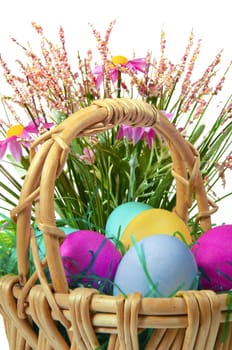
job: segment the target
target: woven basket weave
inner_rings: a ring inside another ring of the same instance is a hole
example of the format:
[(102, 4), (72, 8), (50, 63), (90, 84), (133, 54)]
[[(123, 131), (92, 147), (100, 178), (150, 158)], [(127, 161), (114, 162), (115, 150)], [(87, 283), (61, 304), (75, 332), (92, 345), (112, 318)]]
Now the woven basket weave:
[[(54, 192), (55, 180), (60, 174), (65, 164), (71, 141), (75, 138), (96, 133), (120, 124), (154, 127), (155, 131), (166, 140), (172, 157), (172, 173), (176, 181), (176, 202), (175, 213), (187, 223), (192, 196), (195, 196), (198, 206), (197, 220), (204, 231), (211, 227), (211, 215), (216, 209), (207, 197), (199, 168), (199, 156), (196, 150), (185, 140), (168, 120), (153, 107), (143, 102), (129, 99), (106, 99), (97, 101), (90, 106), (72, 115), (58, 126), (42, 136), (33, 144), (31, 149), (32, 161), (23, 185), (18, 206), (11, 213), (17, 223), (18, 276), (3, 276), (0, 281), (0, 311), (3, 317), (10, 350), (27, 350), (31, 349), (46, 350), (72, 350), (101, 349), (97, 336), (100, 333), (110, 334), (108, 349), (135, 350), (139, 349), (138, 335), (145, 329), (153, 330), (146, 347), (147, 350), (192, 350), (232, 349), (232, 324), (230, 320), (228, 293), (218, 294), (208, 290), (196, 291), (182, 291), (172, 298), (143, 298), (138, 292), (127, 297), (103, 295), (94, 289), (78, 288), (69, 291), (59, 250), (60, 243), (64, 238), (64, 232), (56, 227), (54, 208)], [(41, 262), (38, 255), (36, 240), (31, 227), (31, 215), (32, 205), (35, 206), (36, 222), (43, 233), (46, 250), (46, 259)], [(36, 272), (28, 278), (28, 253), (31, 245)], [(48, 284), (44, 271), (47, 265), (52, 283)], [(59, 324), (66, 333), (60, 331)]]

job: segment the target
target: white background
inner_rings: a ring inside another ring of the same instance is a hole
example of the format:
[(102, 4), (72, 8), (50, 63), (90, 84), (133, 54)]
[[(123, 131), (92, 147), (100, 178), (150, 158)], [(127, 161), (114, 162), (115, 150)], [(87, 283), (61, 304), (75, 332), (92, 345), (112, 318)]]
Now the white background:
[[(143, 56), (148, 49), (159, 53), (159, 45), (160, 33), (162, 26), (166, 33), (168, 49), (173, 60), (180, 58), (186, 45), (188, 36), (193, 28), (196, 38), (203, 38), (203, 43), (201, 53), (202, 67), (206, 68), (205, 62), (209, 63), (220, 49), (224, 49), (224, 64), (226, 65), (232, 57), (231, 22), (231, 0), (221, 0), (217, 3), (210, 0), (164, 0), (160, 1), (144, 0), (140, 1), (134, 0), (87, 0), (68, 0), (64, 1), (42, 0), (38, 1), (28, 0), (8, 0), (1, 3), (0, 14), (0, 52), (8, 62), (13, 63), (19, 52), (10, 41), (9, 36), (16, 37), (23, 45), (29, 40), (33, 45), (36, 35), (31, 26), (31, 22), (35, 21), (42, 26), (47, 36), (52, 40), (56, 40), (60, 24), (64, 27), (68, 49), (74, 61), (78, 49), (85, 55), (86, 49), (94, 47), (95, 41), (88, 23), (92, 23), (96, 29), (104, 33), (110, 21), (116, 19), (116, 24), (113, 30), (110, 43), (111, 50), (114, 55), (119, 54), (129, 56), (134, 50), (137, 57)], [(213, 221), (232, 223), (230, 211), (230, 201), (225, 201)], [(0, 332), (1, 350), (8, 349), (2, 325), (0, 323)], [(0, 94), (5, 92), (4, 80), (0, 76)], [(231, 184), (231, 174), (229, 174), (229, 183)], [(231, 88), (230, 84), (232, 76), (227, 86)]]

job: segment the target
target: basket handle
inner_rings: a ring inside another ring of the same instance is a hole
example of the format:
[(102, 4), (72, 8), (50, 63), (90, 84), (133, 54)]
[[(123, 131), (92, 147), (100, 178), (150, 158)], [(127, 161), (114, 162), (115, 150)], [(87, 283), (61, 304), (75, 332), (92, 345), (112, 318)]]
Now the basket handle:
[[(46, 251), (47, 262), (54, 290), (59, 293), (68, 293), (68, 287), (59, 250), (60, 242), (65, 236), (63, 231), (56, 227), (54, 203), (54, 191), (55, 181), (64, 167), (69, 150), (69, 145), (73, 139), (85, 135), (90, 135), (117, 125), (124, 124), (135, 126), (146, 126), (153, 127), (158, 134), (165, 138), (169, 147), (173, 163), (172, 173), (176, 181), (176, 202), (175, 213), (186, 222), (188, 218), (188, 211), (191, 206), (192, 195), (195, 194), (199, 213), (197, 218), (200, 222), (201, 226), (204, 231), (211, 227), (210, 216), (217, 208), (209, 209), (210, 203), (206, 194), (200, 170), (199, 154), (190, 143), (186, 141), (183, 137), (161, 112), (157, 111), (154, 107), (142, 101), (121, 98), (119, 99), (111, 99), (97, 100), (90, 106), (76, 112), (55, 128), (40, 137), (32, 146), (32, 161), (23, 184), (18, 206), (12, 212), (12, 216), (17, 219), (17, 245), (19, 280), (21, 285), (25, 285), (28, 279), (28, 256), (31, 231), (31, 213), (32, 203), (35, 202), (37, 224), (43, 232)], [(39, 144), (40, 146), (36, 153), (35, 149)]]

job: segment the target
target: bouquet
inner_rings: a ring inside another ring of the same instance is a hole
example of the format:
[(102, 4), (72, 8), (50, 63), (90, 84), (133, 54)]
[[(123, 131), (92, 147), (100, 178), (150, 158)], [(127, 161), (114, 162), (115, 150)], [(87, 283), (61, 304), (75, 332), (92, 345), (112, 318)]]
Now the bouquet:
[[(2, 211), (0, 229), (0, 275), (10, 272), (16, 274), (15, 235), (15, 225), (8, 212), (17, 205), (22, 183), (30, 163), (29, 156), (30, 145), (42, 134), (58, 125), (71, 114), (89, 105), (95, 100), (103, 98), (120, 98), (125, 97), (142, 100), (154, 106), (164, 114), (187, 140), (196, 148), (200, 155), (201, 170), (208, 195), (213, 204), (232, 194), (230, 192), (218, 197), (215, 188), (219, 182), (225, 185), (225, 174), (232, 169), (231, 137), (232, 133), (232, 96), (230, 91), (226, 92), (224, 100), (220, 100), (223, 87), (231, 67), (231, 61), (224, 72), (220, 72), (222, 51), (212, 58), (208, 65), (199, 77), (195, 77), (195, 69), (197, 65), (201, 47), (201, 40), (196, 40), (192, 31), (186, 41), (186, 48), (176, 64), (166, 56), (166, 34), (161, 30), (160, 53), (145, 52), (143, 57), (116, 55), (110, 47), (110, 38), (115, 22), (112, 21), (103, 37), (91, 24), (93, 36), (96, 42), (96, 54), (90, 48), (84, 57), (77, 51), (76, 62), (72, 64), (66, 48), (64, 28), (59, 28), (58, 43), (51, 42), (45, 35), (41, 26), (36, 23), (31, 23), (39, 38), (40, 48), (38, 54), (30, 44), (24, 45), (12, 38), (13, 43), (23, 52), (24, 59), (16, 61), (18, 67), (17, 74), (12, 71), (1, 54), (0, 65), (6, 82), (10, 89), (10, 95), (1, 94), (1, 101), (5, 114), (0, 123), (0, 165), (1, 181), (0, 207)], [(119, 205), (131, 201), (142, 202), (156, 208), (172, 209), (175, 202), (175, 188), (171, 170), (171, 160), (169, 151), (165, 141), (156, 137), (154, 129), (122, 125), (90, 137), (86, 136), (73, 141), (66, 166), (57, 180), (55, 188), (55, 203), (58, 226), (68, 226), (78, 229), (94, 230), (104, 233), (106, 222), (111, 212)], [(195, 238), (200, 234), (193, 226), (195, 214), (194, 207), (190, 214), (189, 225)]]

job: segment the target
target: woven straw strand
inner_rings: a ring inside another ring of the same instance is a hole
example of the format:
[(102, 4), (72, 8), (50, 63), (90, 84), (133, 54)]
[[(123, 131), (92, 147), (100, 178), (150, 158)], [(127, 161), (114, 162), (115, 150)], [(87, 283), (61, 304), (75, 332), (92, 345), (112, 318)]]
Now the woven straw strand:
[(17, 335), (17, 333), (13, 336), (12, 332), (19, 332), (27, 341), (33, 349), (37, 349), (37, 338), (35, 333), (31, 327), (30, 321), (23, 319), (19, 319), (17, 315), (17, 307), (16, 300), (13, 296), (12, 290), (14, 285), (18, 283), (18, 279), (15, 275), (14, 277), (10, 276), (5, 276), (1, 278), (0, 283), (0, 290), (1, 300), (0, 302), (5, 314), (10, 322), (9, 327), (10, 332), (8, 333), (9, 341), (11, 345), (10, 350), (20, 350), (23, 348), (18, 348), (17, 345), (14, 345), (14, 339)]
[(90, 312), (90, 306), (92, 295), (96, 294), (96, 290), (92, 289), (83, 288), (77, 289), (72, 292), (69, 297), (70, 305), (71, 317), (73, 333), (73, 337), (76, 343), (77, 350), (90, 350), (98, 348), (100, 345), (97, 338), (95, 333), (92, 327)]
[[(50, 308), (45, 294), (43, 289), (39, 286), (34, 286), (29, 295), (30, 312), (33, 318), (39, 328), (39, 339), (38, 350), (40, 347), (40, 343), (47, 339), (51, 347), (57, 350), (68, 350), (69, 347), (60, 333), (57, 328), (55, 321), (52, 317)], [(45, 349), (42, 347), (41, 345), (41, 349)]]
[(193, 293), (188, 291), (184, 292), (180, 291), (177, 295), (181, 296), (185, 299), (188, 310), (188, 325), (183, 345), (182, 350), (188, 350), (197, 349), (212, 350), (218, 330), (220, 322), (221, 317), (219, 305), (218, 301), (216, 299), (216, 294), (211, 291), (207, 292), (197, 291)]
[(106, 108), (107, 112), (107, 121), (109, 124), (116, 125), (123, 123), (130, 125), (143, 126), (154, 126), (157, 120), (158, 114), (155, 108), (150, 105), (144, 103), (143, 101), (138, 100), (122, 99), (108, 99), (95, 101), (93, 104), (102, 107)]

